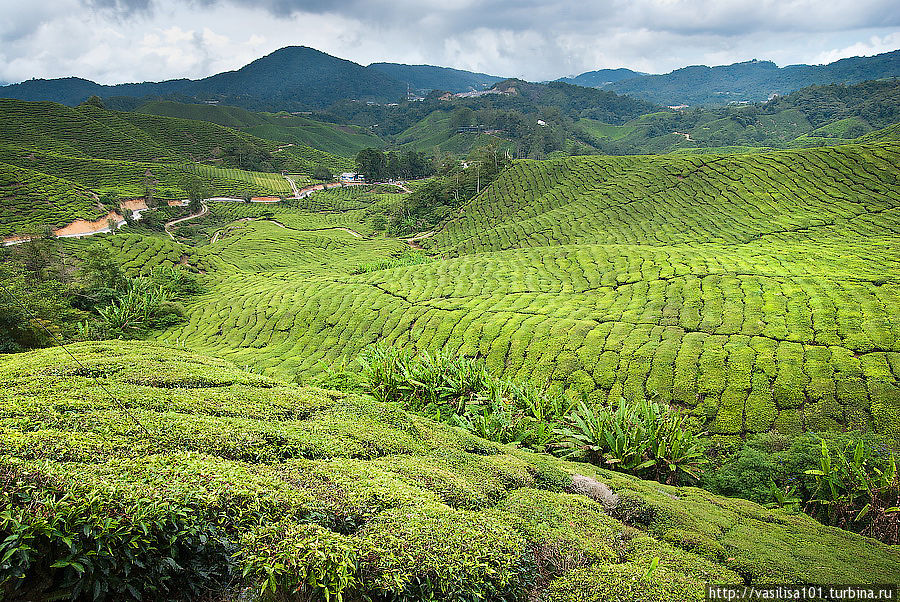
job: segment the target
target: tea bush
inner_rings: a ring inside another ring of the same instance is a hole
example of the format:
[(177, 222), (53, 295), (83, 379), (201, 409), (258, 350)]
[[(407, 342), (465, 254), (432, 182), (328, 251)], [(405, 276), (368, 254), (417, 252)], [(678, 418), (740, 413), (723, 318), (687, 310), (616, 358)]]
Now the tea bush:
[[(568, 601), (577, 587), (586, 596), (653, 600), (662, 588), (701, 597), (704, 582), (750, 583), (830, 581), (883, 582), (891, 578), (900, 560), (896, 549), (813, 520), (687, 487), (674, 487), (494, 443), (368, 397), (301, 387), (238, 369), (227, 362), (148, 342), (107, 341), (69, 345), (78, 363), (59, 347), (0, 357), (0, 590), (9, 599), (83, 596), (100, 600), (153, 599), (281, 599), (293, 596), (329, 600), (520, 599), (541, 595)], [(585, 495), (563, 492), (575, 475), (604, 484), (620, 499), (613, 511)], [(99, 379), (116, 395), (115, 401), (96, 385)]]

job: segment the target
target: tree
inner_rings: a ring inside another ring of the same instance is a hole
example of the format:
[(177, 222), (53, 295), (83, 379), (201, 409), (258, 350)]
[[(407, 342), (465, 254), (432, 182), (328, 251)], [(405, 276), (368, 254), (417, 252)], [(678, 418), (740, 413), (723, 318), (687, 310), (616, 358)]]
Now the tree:
[(378, 181), (385, 178), (386, 160), (384, 153), (377, 149), (371, 148), (367, 148), (358, 152), (356, 159), (357, 171), (364, 175), (366, 181), (371, 182)]
[(450, 133), (452, 134), (457, 132), (460, 128), (470, 126), (472, 125), (474, 115), (474, 111), (468, 107), (459, 107), (454, 109), (450, 116), (449, 125)]
[(96, 95), (92, 95), (86, 100), (81, 105), (91, 106), (102, 109), (105, 109), (105, 106), (100, 97)]
[(191, 213), (198, 213), (202, 208), (202, 202), (206, 196), (206, 187), (203, 181), (198, 175), (189, 172), (184, 174), (181, 180), (181, 185), (189, 199), (188, 208)]
[(397, 152), (391, 152), (387, 154), (386, 169), (385, 169), (387, 177), (394, 179), (401, 177), (401, 166), (400, 159)]
[(156, 206), (155, 195), (158, 181), (154, 176), (150, 169), (147, 169), (145, 173), (144, 184), (143, 182), (145, 203), (148, 208), (152, 208)]
[(70, 306), (68, 294), (69, 286), (56, 280), (36, 281), (15, 261), (0, 262), (0, 283), (3, 287), (0, 291), (0, 353), (18, 352), (31, 348), (41, 347), (53, 344), (53, 339), (46, 330), (65, 339), (71, 331), (72, 326), (82, 314)]
[(11, 252), (12, 258), (21, 266), (32, 281), (41, 282), (53, 280), (63, 281), (67, 273), (60, 244), (49, 228), (42, 236), (36, 235), (31, 235), (26, 242), (15, 246)]
[(122, 269), (114, 259), (107, 246), (98, 244), (89, 246), (78, 268), (77, 275), (79, 284), (86, 290), (107, 290), (111, 291), (124, 290), (128, 282)]
[(107, 191), (99, 195), (99, 202), (105, 207), (109, 209), (114, 209), (118, 206), (119, 202), (119, 197), (115, 192), (111, 192)]
[(317, 166), (312, 175), (312, 178), (317, 180), (328, 181), (333, 179), (333, 173), (328, 167), (324, 166)]

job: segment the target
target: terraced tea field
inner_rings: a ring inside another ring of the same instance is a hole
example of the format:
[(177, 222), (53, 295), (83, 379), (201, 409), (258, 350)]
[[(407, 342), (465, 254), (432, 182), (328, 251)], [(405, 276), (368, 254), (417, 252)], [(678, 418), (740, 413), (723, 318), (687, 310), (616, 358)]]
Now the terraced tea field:
[[(125, 198), (144, 197), (149, 182), (160, 199), (186, 198), (185, 182), (191, 174), (199, 175), (209, 196), (288, 196), (292, 194), (290, 183), (279, 173), (227, 168), (235, 159), (230, 154), (246, 153), (269, 158), (272, 164), (266, 167), (264, 162), (253, 169), (288, 169), (292, 172), (311, 173), (319, 164), (345, 168), (350, 160), (296, 144), (289, 146), (211, 123), (136, 113), (117, 112), (86, 105), (72, 108), (48, 102), (30, 102), (0, 99), (0, 168), (3, 190), (0, 196), (0, 234), (7, 235), (48, 226), (58, 227), (77, 219), (94, 219), (106, 213), (97, 203), (98, 198), (109, 195)], [(313, 181), (306, 175), (292, 176), (299, 187)]]
[[(784, 432), (854, 426), (900, 435), (900, 260), (897, 243), (900, 226), (899, 144), (886, 143), (738, 156), (654, 157), (588, 157), (542, 162), (518, 162), (424, 245), (443, 260), (354, 275), (356, 267), (403, 253), (405, 242), (388, 239), (359, 239), (343, 231), (298, 232), (267, 221), (245, 222), (229, 237), (196, 250), (198, 265), (207, 272), (208, 289), (189, 309), (189, 322), (159, 337), (280, 375), (310, 377), (377, 340), (484, 357), (496, 372), (585, 395), (595, 403), (651, 396), (679, 405), (707, 422), (710, 432), (725, 435), (765, 431), (774, 426)], [(276, 220), (312, 219), (300, 209), (293, 219), (280, 212)]]
[[(46, 565), (73, 562), (70, 540), (90, 542), (76, 551), (75, 561), (118, 568), (125, 557), (178, 560), (203, 584), (222, 575), (251, 595), (274, 573), (280, 593), (302, 588), (307, 575), (341, 576), (300, 591), (308, 599), (326, 600), (323, 583), (347, 599), (542, 600), (557, 602), (611, 599), (697, 601), (705, 583), (832, 582), (884, 582), (895, 576), (900, 552), (893, 546), (821, 524), (802, 514), (790, 514), (691, 487), (675, 487), (494, 443), (364, 396), (301, 387), (241, 370), (227, 362), (145, 342), (106, 341), (70, 346), (78, 365), (59, 348), (0, 356), (0, 447), (0, 467), (7, 476), (3, 493), (23, 537), (8, 536), (14, 560), (31, 551), (31, 541), (56, 543), (39, 547)], [(69, 511), (45, 540), (31, 534), (67, 509), (89, 504), (93, 513)], [(152, 583), (140, 564), (125, 576)], [(169, 553), (188, 533), (198, 545)], [(94, 375), (117, 394), (116, 404), (97, 386)], [(153, 599), (169, 599), (182, 592), (154, 589)], [(16, 598), (47, 599), (48, 594)]]
[(95, 219), (106, 213), (88, 191), (67, 181), (40, 173), (6, 164), (0, 162), (0, 236), (28, 232), (38, 224), (59, 227), (71, 222), (73, 216)]

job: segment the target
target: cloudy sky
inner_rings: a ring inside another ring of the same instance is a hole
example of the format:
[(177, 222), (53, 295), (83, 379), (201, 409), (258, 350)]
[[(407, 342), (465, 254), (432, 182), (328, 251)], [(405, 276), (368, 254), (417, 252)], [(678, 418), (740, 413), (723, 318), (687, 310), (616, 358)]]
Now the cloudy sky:
[(364, 64), (379, 61), (436, 64), (534, 80), (551, 79), (598, 68), (625, 67), (659, 74), (690, 64), (724, 64), (756, 58), (772, 60), (779, 64), (830, 62), (846, 56), (869, 55), (900, 48), (900, 4), (895, 0), (483, 0), (129, 0), (0, 0), (0, 81), (14, 82), (35, 77), (81, 76), (104, 84), (186, 77), (195, 78), (235, 68), (285, 45), (305, 45)]

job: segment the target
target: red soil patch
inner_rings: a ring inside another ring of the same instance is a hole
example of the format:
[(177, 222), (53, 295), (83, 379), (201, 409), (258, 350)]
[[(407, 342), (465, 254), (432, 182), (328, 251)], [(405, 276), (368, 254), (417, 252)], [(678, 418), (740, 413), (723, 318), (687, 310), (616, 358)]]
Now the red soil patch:
[(134, 199), (124, 200), (120, 202), (120, 207), (134, 211), (144, 210), (147, 209), (146, 201), (142, 198), (136, 198)]
[(61, 228), (54, 230), (54, 234), (61, 236), (79, 235), (95, 233), (108, 227), (108, 220), (113, 219), (118, 223), (124, 219), (118, 212), (112, 211), (105, 216), (95, 221), (90, 221), (82, 219), (77, 220)]

